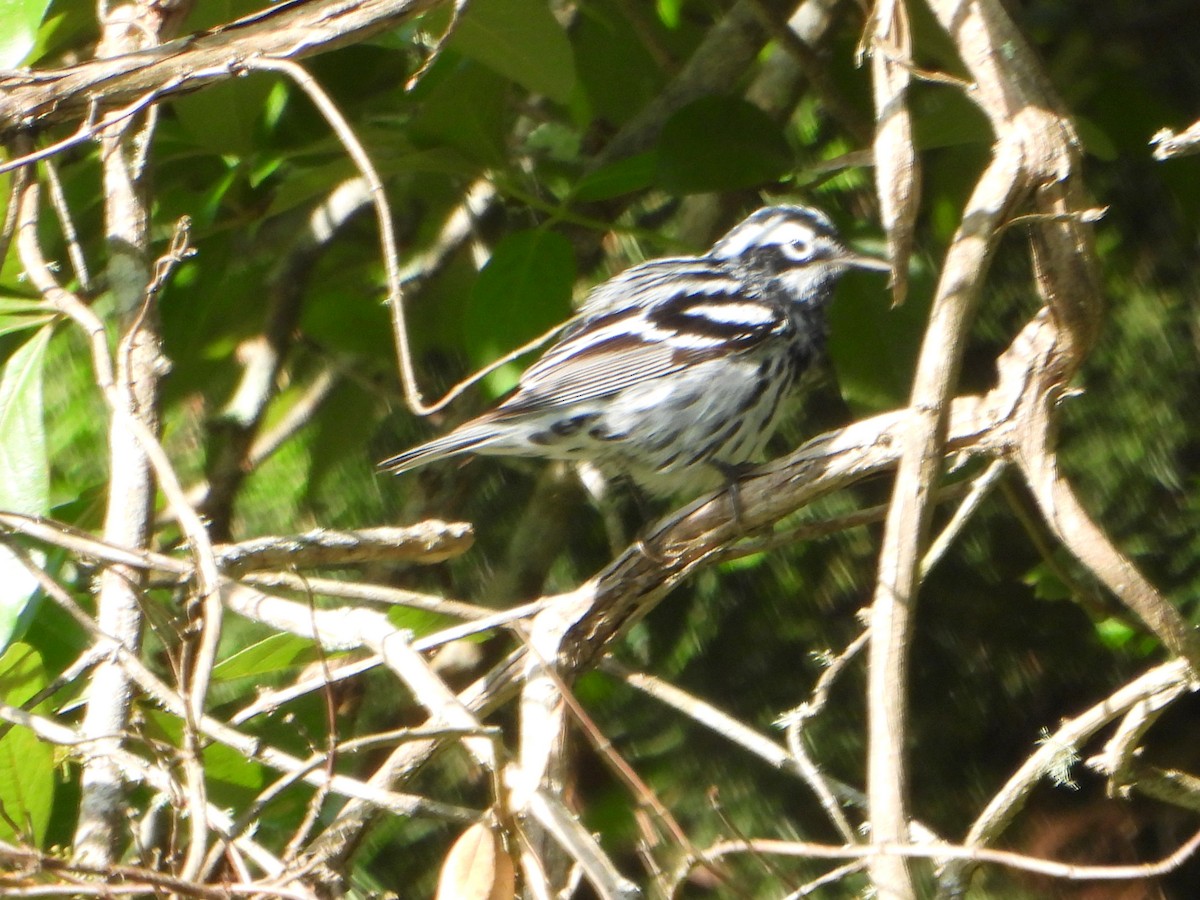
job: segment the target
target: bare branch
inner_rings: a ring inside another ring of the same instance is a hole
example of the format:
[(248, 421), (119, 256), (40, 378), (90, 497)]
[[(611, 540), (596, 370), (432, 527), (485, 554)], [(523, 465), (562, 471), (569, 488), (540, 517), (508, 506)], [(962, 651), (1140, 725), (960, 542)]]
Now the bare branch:
[[(261, 897), (265, 895), (293, 900), (315, 900), (315, 895), (307, 889), (288, 887), (271, 879), (260, 883), (225, 882), (214, 886), (201, 885), (189, 879), (164, 874), (148, 868), (116, 864), (96, 865), (65, 861), (53, 855), (0, 842), (0, 860), (13, 870), (40, 871), (60, 874), (69, 880), (57, 885), (34, 882), (30, 877), (8, 874), (0, 875), (0, 890), (8, 897), (32, 897), (60, 895), (96, 896), (101, 897), (146, 895), (159, 896), (168, 891), (184, 897), (195, 897), (204, 900), (223, 900), (230, 896)], [(103, 878), (104, 882), (82, 881), (85, 877), (89, 879)]]
[(1147, 879), (1167, 874), (1187, 862), (1200, 846), (1200, 832), (1197, 832), (1172, 853), (1156, 862), (1137, 865), (1080, 865), (1033, 857), (1010, 851), (960, 846), (937, 842), (928, 845), (900, 844), (883, 844), (857, 845), (848, 847), (764, 839), (724, 842), (709, 849), (710, 859), (736, 853), (768, 853), (804, 858), (837, 859), (868, 859), (884, 856), (895, 856), (936, 860), (945, 859), (994, 864), (1064, 879), (1082, 881), (1122, 881)]
[(1152, 137), (1150, 143), (1154, 148), (1153, 152), (1154, 158), (1160, 161), (1178, 157), (1200, 153), (1200, 120), (1181, 133), (1176, 133), (1170, 129), (1162, 129)]
[[(1049, 771), (1061, 747), (1081, 747), (1092, 735), (1139, 704), (1152, 698), (1173, 698), (1197, 689), (1185, 660), (1177, 659), (1150, 670), (1082, 713), (1063, 723), (1019, 768), (993, 797), (971, 827), (964, 841), (969, 848), (993, 842), (1005, 829), (1024, 805), (1038, 781)], [(943, 883), (965, 883), (966, 875), (960, 870), (948, 869), (943, 875)]]
[[(153, 468), (139, 435), (142, 431), (155, 440), (158, 430), (158, 385), (163, 366), (159, 351), (156, 309), (151, 309), (146, 261), (148, 217), (143, 188), (132, 165), (131, 118), (100, 132), (105, 234), (107, 239), (106, 277), (117, 307), (116, 322), (121, 336), (113, 368), (96, 366), (97, 383), (112, 382), (106, 393), (114, 411), (108, 424), (109, 481), (104, 530), (105, 541), (123, 546), (147, 547), (156, 491)], [(131, 686), (122, 668), (112, 659), (99, 664), (89, 684), (82, 736), (100, 739), (82, 765), (80, 811), (74, 837), (75, 854), (83, 862), (100, 865), (111, 862), (122, 841), (123, 785), (119, 770), (112, 763), (108, 753), (118, 748), (130, 722)], [(142, 640), (141, 596), (146, 572), (113, 565), (102, 571), (96, 593), (97, 625), (106, 636), (136, 655)], [(102, 9), (97, 59), (128, 53), (159, 43), (158, 25), (143, 9), (140, 17), (129, 8), (118, 12)], [(208, 825), (202, 771), (194, 760), (185, 767), (190, 818), (189, 859), (197, 862), (204, 849)], [(22, 261), (28, 270), (38, 263), (28, 244), (37, 238), (29, 229), (21, 229)], [(36, 203), (36, 194), (30, 193), (31, 206)]]
[(440, 5), (443, 0), (293, 0), (271, 6), (227, 24), (148, 48), (104, 59), (95, 59), (54, 70), (6, 73), (0, 80), (0, 136), (16, 129), (38, 128), (79, 117), (98, 105), (107, 108), (135, 101), (145, 105), (155, 100), (241, 75), (246, 69), (246, 61), (258, 57), (301, 58), (343, 47), (396, 27), (414, 16)]
[[(79, 243), (78, 235), (66, 199), (54, 160), (46, 159), (44, 167), (49, 196), (58, 219), (67, 248), (68, 255), (77, 280), (84, 292), (91, 291), (91, 280), (85, 256)], [(11, 211), (15, 212), (17, 204), (14, 203)], [(1, 260), (4, 253), (0, 253)]]
[(919, 201), (920, 168), (913, 137), (912, 118), (907, 105), (907, 92), (911, 79), (912, 40), (907, 8), (902, 0), (881, 0), (875, 4), (869, 27), (872, 33), (869, 39), (873, 88), (877, 125), (873, 145), (876, 187), (882, 222), (887, 236), (888, 254), (892, 269), (890, 285), (895, 306), (902, 303), (907, 293), (909, 259), (912, 252)]
[(848, 844), (856, 841), (856, 834), (847, 821), (834, 794), (827, 785), (823, 774), (819, 772), (805, 753), (797, 755), (795, 745), (790, 750), (739, 721), (732, 716), (662, 680), (646, 674), (632, 671), (610, 659), (601, 662), (601, 670), (614, 675), (629, 685), (678, 711), (752, 753), (779, 770), (799, 776), (813, 789), (831, 821)]
[(427, 520), (411, 526), (366, 528), (349, 531), (321, 529), (295, 535), (264, 536), (232, 544), (216, 545), (214, 549), (222, 565), (227, 571), (240, 572), (283, 567), (306, 568), (328, 566), (342, 567), (365, 562), (408, 562), (426, 564), (438, 563), (459, 556), (472, 546), (474, 539), (473, 527), (467, 523), (449, 523), (436, 520)]

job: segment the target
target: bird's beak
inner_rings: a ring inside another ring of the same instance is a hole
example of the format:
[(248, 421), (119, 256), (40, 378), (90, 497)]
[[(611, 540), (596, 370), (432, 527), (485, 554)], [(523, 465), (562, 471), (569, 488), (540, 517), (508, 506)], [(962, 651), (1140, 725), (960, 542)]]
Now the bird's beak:
[(884, 259), (859, 253), (846, 249), (836, 257), (836, 261), (845, 266), (875, 271), (891, 273), (892, 269), (891, 263)]

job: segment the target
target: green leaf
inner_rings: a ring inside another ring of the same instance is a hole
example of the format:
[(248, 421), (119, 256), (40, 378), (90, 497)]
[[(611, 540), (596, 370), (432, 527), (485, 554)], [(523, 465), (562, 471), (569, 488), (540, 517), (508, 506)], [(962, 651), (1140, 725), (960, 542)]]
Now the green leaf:
[[(472, 358), (478, 365), (490, 362), (567, 318), (570, 312), (571, 287), (575, 276), (572, 248), (566, 238), (549, 231), (535, 229), (510, 233), (499, 242), (490, 260), (481, 272), (472, 292), (466, 326), (466, 343)], [(512, 385), (516, 370), (494, 372), (488, 383), (496, 391)]]
[(647, 152), (618, 160), (593, 171), (584, 176), (577, 185), (571, 198), (580, 202), (591, 202), (609, 199), (649, 187), (653, 182), (658, 165), (657, 153)]
[[(29, 729), (14, 726), (0, 741), (0, 799), (6, 815), (0, 818), (0, 840), (8, 841), (29, 836), (37, 847), (43, 843), (50, 817), (55, 791), (54, 752), (51, 745), (38, 739)], [(0, 698), (10, 705), (19, 706), (27, 701), (46, 685), (47, 679), (39, 654), (30, 646), (18, 643), (10, 647), (0, 658)], [(15, 834), (8, 821), (15, 823), (23, 833)]]
[(179, 97), (173, 101), (172, 106), (183, 128), (198, 146), (219, 156), (231, 155), (246, 157), (262, 151), (262, 141), (257, 139), (266, 101), (274, 86), (274, 80), (266, 75), (257, 75), (251, 78), (241, 78), (208, 86), (201, 90)]
[(1024, 583), (1032, 587), (1036, 598), (1040, 600), (1053, 601), (1066, 600), (1072, 598), (1072, 590), (1053, 569), (1045, 564), (1039, 564), (1029, 571), (1023, 579)]
[(0, 51), (0, 69), (13, 69), (24, 63), (35, 46), (39, 27), (50, 4), (50, 0), (0, 0)]
[(45, 326), (14, 352), (0, 370), (0, 508), (33, 515), (47, 512), (49, 499), (49, 469), (47, 460), (42, 398), (43, 368), (46, 350), (52, 330)]
[(683, 0), (657, 0), (656, 7), (660, 21), (666, 26), (673, 29), (680, 26), (682, 19), (682, 14)]
[(865, 412), (893, 408), (906, 402), (911, 377), (924, 329), (930, 293), (926, 288), (930, 273), (916, 269), (910, 299), (900, 307), (891, 307), (884, 290), (885, 279), (874, 273), (852, 273), (846, 276), (828, 313), (830, 332), (828, 351), (837, 375), (837, 382), (842, 395), (852, 409)]
[(570, 42), (544, 0), (472, 0), (451, 38), (450, 46), (530, 90), (565, 103), (575, 82), (574, 62)]
[(1128, 645), (1138, 634), (1128, 623), (1113, 617), (1109, 617), (1096, 623), (1096, 632), (1102, 643), (1107, 647), (1114, 650), (1118, 650)]
[(725, 561), (719, 564), (719, 570), (723, 572), (736, 572), (755, 569), (765, 564), (769, 558), (768, 554), (763, 552), (749, 554)]
[(418, 147), (431, 149), (441, 146), (457, 149), (470, 159), (480, 161), (489, 166), (507, 166), (505, 143), (508, 133), (507, 94), (511, 85), (488, 68), (465, 60), (446, 76), (432, 84), (410, 124), (409, 135)]
[(45, 308), (41, 303), (21, 298), (0, 297), (0, 336), (26, 329), (34, 328), (52, 321), (53, 315), (46, 312)]
[(762, 111), (737, 96), (708, 96), (687, 105), (667, 121), (659, 141), (657, 181), (665, 190), (680, 194), (748, 188), (779, 180), (792, 166), (792, 154), (781, 129)]
[(918, 148), (922, 150), (991, 142), (993, 135), (987, 119), (978, 106), (958, 90), (933, 89), (916, 94), (913, 101), (914, 129), (914, 139)]
[[(358, 136), (372, 149), (373, 162), (382, 177), (398, 174), (431, 173), (452, 175), (462, 178), (475, 177), (479, 165), (472, 165), (462, 152), (446, 145), (418, 151), (405, 143), (394, 127), (389, 139), (373, 129), (363, 128)], [(267, 215), (272, 216), (305, 203), (328, 197), (337, 186), (358, 174), (353, 163), (342, 154), (329, 161), (296, 161), (286, 168), (280, 167), (285, 176), (274, 189)]]
[(1097, 158), (1106, 162), (1111, 162), (1117, 160), (1120, 154), (1114, 142), (1107, 133), (1096, 121), (1081, 115), (1075, 115), (1074, 120), (1077, 132), (1086, 151)]
[[(203, 749), (204, 770), (206, 779), (210, 782), (218, 782), (227, 787), (239, 788), (252, 793), (260, 791), (266, 779), (262, 764), (250, 760), (241, 752), (222, 744), (214, 742)], [(246, 797), (243, 803), (251, 798)]]
[[(42, 380), (46, 348), (52, 331), (51, 327), (44, 327), (11, 355), (0, 371), (0, 509), (35, 515), (47, 513), (49, 505), (49, 471), (43, 415)], [(20, 561), (6, 548), (0, 547), (0, 649), (4, 648), (22, 629), (33, 609), (31, 602), (36, 593), (37, 582)]]
[(272, 674), (307, 663), (316, 658), (312, 641), (289, 634), (274, 634), (234, 654), (216, 665), (213, 670), (213, 680), (224, 681), (251, 676)]
[[(309, 477), (311, 490), (316, 491), (330, 478), (336, 478), (343, 472), (348, 460), (362, 459), (364, 435), (361, 423), (370, 420), (375, 411), (377, 399), (355, 382), (347, 380), (334, 388), (324, 405), (323, 414), (313, 422), (315, 433), (310, 443), (311, 464)], [(343, 485), (340, 489), (335, 486), (333, 490), (335, 496), (348, 497)], [(296, 389), (294, 400), (304, 395)]]
[[(648, 38), (661, 46), (666, 35), (652, 30), (648, 35), (634, 25), (618, 0), (592, 0), (580, 6), (578, 19), (573, 26), (571, 37), (575, 52), (578, 78), (589, 107), (596, 116), (618, 126), (635, 115), (660, 92), (665, 82), (666, 74), (643, 42)], [(639, 26), (646, 26), (646, 21), (639, 21)]]
[[(388, 621), (397, 628), (408, 631), (416, 638), (424, 637), (443, 629), (458, 624), (458, 621), (450, 617), (430, 611), (400, 606), (394, 606), (387, 610)], [(491, 635), (485, 633), (465, 638), (469, 642), (485, 640)]]

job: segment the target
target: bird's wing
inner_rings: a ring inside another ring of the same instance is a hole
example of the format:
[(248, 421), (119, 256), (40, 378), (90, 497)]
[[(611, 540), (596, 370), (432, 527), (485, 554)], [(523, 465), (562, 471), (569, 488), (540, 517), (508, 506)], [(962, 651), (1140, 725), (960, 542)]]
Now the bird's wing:
[(650, 307), (680, 296), (730, 296), (744, 288), (741, 280), (728, 268), (706, 258), (683, 257), (655, 259), (633, 266), (592, 289), (581, 305), (580, 314), (585, 320), (629, 307)]
[[(792, 325), (780, 305), (745, 295), (744, 286), (734, 278), (723, 275), (722, 288), (695, 293), (682, 284), (672, 293), (661, 292), (656, 303), (621, 307), (584, 318), (524, 373), (515, 392), (495, 411), (499, 417), (523, 414), (600, 398), (720, 356), (746, 353), (768, 338), (781, 334)], [(708, 287), (716, 288), (715, 278)]]

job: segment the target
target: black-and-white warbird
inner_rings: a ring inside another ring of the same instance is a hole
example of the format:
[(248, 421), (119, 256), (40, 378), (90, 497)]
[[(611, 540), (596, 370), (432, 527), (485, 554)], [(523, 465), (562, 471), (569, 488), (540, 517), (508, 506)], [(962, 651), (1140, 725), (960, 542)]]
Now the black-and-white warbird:
[(850, 268), (889, 271), (887, 262), (855, 253), (842, 244), (830, 220), (819, 211), (794, 204), (760, 208), (728, 232), (703, 256), (655, 259), (633, 266), (595, 288), (584, 301), (577, 321), (523, 374), (516, 389), (495, 407), (443, 436), (381, 462), (381, 468), (397, 473), (464, 452), (592, 462), (604, 471), (626, 474), (649, 487), (706, 486), (715, 472), (728, 477), (746, 463), (759, 458), (779, 422), (783, 400), (820, 355), (826, 335), (825, 310), (838, 278)]

